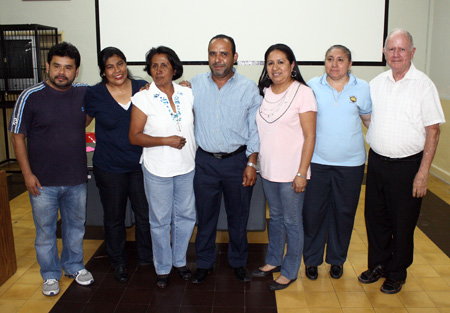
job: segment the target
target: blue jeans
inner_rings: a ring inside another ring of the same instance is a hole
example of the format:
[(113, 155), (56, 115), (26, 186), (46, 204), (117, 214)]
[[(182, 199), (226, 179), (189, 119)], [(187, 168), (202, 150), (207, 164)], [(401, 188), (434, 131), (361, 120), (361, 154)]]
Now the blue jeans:
[[(40, 272), (43, 279), (58, 279), (61, 277), (63, 268), (66, 275), (70, 276), (85, 268), (83, 261), (83, 239), (85, 232), (86, 206), (86, 183), (74, 186), (45, 186), (40, 190), (40, 195), (35, 197), (30, 194), (30, 199), (36, 231), (35, 247), (36, 249), (37, 260), (41, 268)], [(59, 207), (62, 224), (62, 239), (63, 247), (60, 260), (58, 254), (56, 232), (58, 216), (58, 209)]]
[(123, 173), (116, 173), (104, 171), (94, 166), (93, 171), (103, 207), (104, 217), (105, 243), (107, 252), (110, 258), (112, 267), (126, 264), (128, 258), (125, 248), (126, 240), (125, 217), (128, 197), (130, 200), (132, 209), (135, 216), (135, 231), (136, 247), (139, 263), (148, 263), (152, 262), (152, 247), (149, 220), (149, 211), (144, 188), (143, 175), (142, 171)]
[(144, 174), (144, 181), (145, 191), (149, 205), (150, 227), (152, 238), (153, 254), (155, 270), (158, 275), (164, 275), (170, 273), (172, 266), (181, 267), (186, 265), (186, 253), (191, 236), (196, 222), (195, 201), (193, 186), (194, 170), (186, 174), (170, 177), (160, 177), (152, 174), (142, 166)]
[[(273, 266), (281, 265), (281, 274), (287, 278), (292, 280), (297, 278), (302, 256), (304, 240), (302, 213), (304, 197), (304, 193), (295, 193), (292, 188), (292, 182), (286, 183), (282, 183), (272, 182), (262, 178), (263, 189), (269, 206), (270, 219), (268, 231), (269, 233), (269, 243), (266, 258), (266, 263)], [(287, 250), (284, 256), (284, 251), (287, 242)]]

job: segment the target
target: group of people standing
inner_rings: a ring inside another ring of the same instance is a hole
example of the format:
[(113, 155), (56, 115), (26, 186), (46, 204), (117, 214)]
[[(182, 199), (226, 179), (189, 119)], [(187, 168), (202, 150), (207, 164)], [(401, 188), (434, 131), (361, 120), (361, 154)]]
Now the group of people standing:
[[(197, 75), (185, 86), (174, 83), (183, 73), (183, 65), (174, 50), (163, 46), (151, 49), (146, 56), (146, 71), (154, 80), (149, 86), (143, 81), (133, 79), (127, 69), (126, 58), (118, 48), (107, 47), (100, 52), (98, 61), (102, 82), (92, 87), (73, 84), (79, 65), (71, 54), (63, 51), (77, 49), (64, 42), (50, 50), (47, 66), (49, 79), (25, 91), (17, 101), (10, 127), (16, 152), (30, 195), (36, 227), (36, 249), (44, 283), (43, 294), (56, 294), (62, 267), (67, 274), (76, 276), (79, 283), (90, 284), (94, 279), (82, 264), (82, 237), (84, 233), (86, 168), (80, 152), (82, 128), (95, 118), (97, 143), (93, 159), (95, 176), (103, 208), (106, 247), (117, 281), (127, 281), (124, 219), (128, 197), (136, 218), (136, 241), (139, 264), (154, 264), (159, 288), (167, 287), (172, 268), (183, 279), (202, 284), (213, 270), (216, 254), (215, 239), (222, 195), (225, 203), (229, 235), (228, 260), (238, 281), (245, 282), (277, 272), (282, 272), (270, 285), (271, 290), (285, 289), (296, 280), (303, 255), (307, 277), (313, 280), (318, 278), (318, 266), (325, 262), (331, 265), (330, 276), (335, 279), (342, 277), (365, 169), (366, 155), (361, 122), (368, 128), (369, 158), (366, 192), (366, 219), (369, 247), (369, 269), (359, 276), (360, 283), (372, 283), (385, 276), (381, 292), (398, 293), (406, 278), (406, 269), (412, 263), (413, 236), (422, 198), (426, 192), (427, 177), (439, 138), (439, 124), (445, 122), (436, 89), (430, 79), (413, 67), (412, 60), (415, 50), (410, 33), (399, 29), (390, 33), (386, 40), (384, 53), (391, 70), (378, 76), (370, 84), (351, 75), (352, 58), (350, 50), (343, 45), (334, 45), (327, 50), (325, 57), (325, 74), (306, 83), (299, 70), (293, 51), (283, 43), (270, 46), (264, 55), (264, 66), (258, 85), (238, 73), (233, 66), (238, 58), (234, 39), (225, 35), (218, 35), (209, 40), (208, 51), (209, 73)], [(246, 268), (248, 246), (246, 230), (253, 186), (256, 180), (258, 162), (264, 191), (269, 207), (269, 243), (265, 264), (250, 273)], [(66, 197), (65, 190), (45, 202), (45, 208), (37, 204), (49, 190), (62, 185), (84, 189), (78, 206), (65, 207)], [(195, 244), (197, 257), (195, 274), (186, 265), (186, 252), (196, 221), (198, 226)], [(58, 258), (54, 233), (59, 206), (63, 223), (63, 254)], [(78, 241), (64, 234), (74, 229), (71, 211), (78, 213)], [(47, 151), (42, 143), (42, 135), (57, 137), (58, 143)], [(81, 261), (72, 266), (73, 254), (64, 254), (65, 248), (81, 252)], [(41, 220), (48, 210), (53, 218), (47, 222), (50, 231), (44, 231)], [(67, 116), (59, 115), (62, 103), (71, 108)], [(55, 162), (47, 165), (48, 154), (54, 154)], [(51, 171), (55, 180), (44, 181)], [(50, 250), (53, 254), (52, 262), (46, 261)], [(79, 177), (73, 182), (60, 177)], [(68, 138), (68, 126), (74, 134)], [(48, 108), (42, 113), (43, 101)], [(56, 116), (48, 119), (48, 111)], [(24, 138), (28, 136), (28, 152)]]

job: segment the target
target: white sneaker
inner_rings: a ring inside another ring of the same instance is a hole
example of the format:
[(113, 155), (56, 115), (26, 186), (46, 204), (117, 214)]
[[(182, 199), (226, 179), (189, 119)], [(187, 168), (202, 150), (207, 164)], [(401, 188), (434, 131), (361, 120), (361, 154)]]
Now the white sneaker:
[(87, 270), (86, 269), (82, 269), (75, 274), (75, 281), (79, 284), (85, 286), (90, 285), (94, 283), (94, 279), (92, 274)]
[(56, 295), (60, 292), (58, 280), (54, 279), (47, 279), (49, 280), (45, 280), (43, 284), (42, 293), (47, 296), (51, 296)]

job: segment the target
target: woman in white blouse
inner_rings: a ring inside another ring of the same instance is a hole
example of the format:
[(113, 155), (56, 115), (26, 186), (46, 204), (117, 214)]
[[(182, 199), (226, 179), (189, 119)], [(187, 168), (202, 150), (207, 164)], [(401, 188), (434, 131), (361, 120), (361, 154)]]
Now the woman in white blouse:
[(157, 275), (157, 286), (161, 288), (167, 287), (169, 274), (173, 266), (183, 280), (190, 280), (191, 272), (186, 266), (186, 252), (196, 219), (195, 210), (195, 201), (193, 187), (194, 169), (195, 165), (194, 160), (196, 146), (194, 137), (193, 96), (191, 89), (179, 85), (172, 82), (182, 76), (183, 68), (180, 60), (174, 51), (167, 47), (152, 48), (147, 54), (145, 71), (154, 79), (149, 89), (138, 93), (131, 98), (134, 106), (132, 111), (129, 138), (132, 144), (144, 147), (141, 161), (144, 174), (145, 191), (149, 205), (151, 231), (153, 242), (154, 263)]

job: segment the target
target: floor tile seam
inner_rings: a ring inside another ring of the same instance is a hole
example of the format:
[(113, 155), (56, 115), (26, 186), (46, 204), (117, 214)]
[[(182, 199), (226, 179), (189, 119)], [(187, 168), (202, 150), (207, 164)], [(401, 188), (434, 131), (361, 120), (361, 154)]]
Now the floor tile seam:
[[(402, 298), (399, 293), (399, 297), (398, 297), (406, 310), (408, 307), (411, 308), (411, 306), (407, 306), (407, 304)], [(429, 306), (423, 307), (419, 307), (422, 308), (437, 308), (437, 306), (436, 305), (428, 295), (426, 295), (428, 299), (429, 299), (431, 303), (432, 302), (434, 306), (430, 307)]]
[[(447, 204), (450, 205), (450, 198), (449, 200), (445, 199), (448, 197), (441, 197), (438, 195), (440, 192), (439, 187), (429, 186), (428, 189), (430, 191), (437, 197), (443, 201)], [(441, 183), (447, 185), (448, 188), (450, 188), (447, 184), (442, 181), (438, 183), (440, 184)]]

